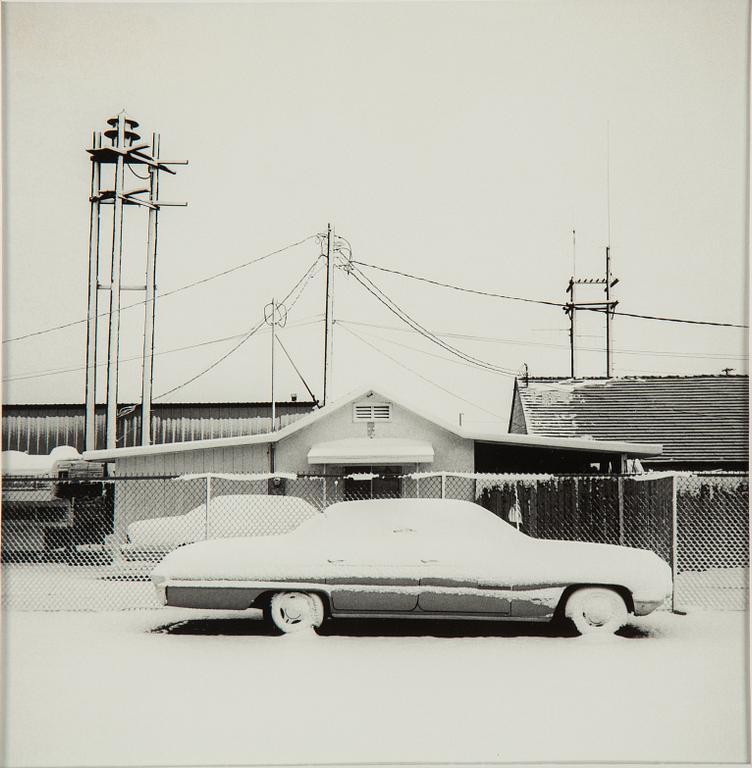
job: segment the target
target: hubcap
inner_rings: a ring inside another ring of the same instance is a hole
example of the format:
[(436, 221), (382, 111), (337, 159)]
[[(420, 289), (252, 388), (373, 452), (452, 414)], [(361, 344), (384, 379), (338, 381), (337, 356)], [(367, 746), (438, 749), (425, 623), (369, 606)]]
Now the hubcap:
[(285, 623), (293, 625), (299, 623), (305, 619), (308, 612), (307, 600), (303, 597), (292, 595), (286, 597), (280, 606), (280, 614)]
[(593, 626), (601, 626), (607, 623), (613, 615), (613, 605), (611, 600), (604, 596), (598, 596), (590, 599), (586, 604), (583, 609), (584, 618)]

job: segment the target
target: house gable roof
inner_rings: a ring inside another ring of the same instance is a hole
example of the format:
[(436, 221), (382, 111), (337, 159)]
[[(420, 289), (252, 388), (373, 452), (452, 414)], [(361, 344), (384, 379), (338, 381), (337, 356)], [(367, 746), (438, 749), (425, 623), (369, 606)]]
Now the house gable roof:
[(406, 403), (402, 397), (396, 397), (383, 386), (377, 388), (362, 387), (332, 402), (326, 406), (303, 416), (281, 429), (271, 433), (129, 447), (91, 451), (83, 453), (85, 460), (108, 461), (130, 457), (258, 444), (275, 443), (309, 426), (356, 401), (372, 397), (390, 401), (431, 423), (461, 438), (482, 442), (501, 443), (522, 447), (541, 447), (564, 450), (589, 451), (595, 453), (610, 453), (641, 457), (656, 455), (661, 452), (661, 445), (649, 443), (629, 443), (622, 441), (593, 441), (579, 437), (559, 439), (532, 435), (520, 435), (482, 426), (476, 429), (464, 428), (427, 413), (421, 406)]
[(519, 397), (527, 433), (547, 437), (656, 442), (663, 444), (663, 454), (655, 461), (674, 462), (744, 462), (748, 460), (749, 380), (747, 376), (672, 376), (607, 379), (586, 379), (534, 378), (516, 382), (515, 392)]

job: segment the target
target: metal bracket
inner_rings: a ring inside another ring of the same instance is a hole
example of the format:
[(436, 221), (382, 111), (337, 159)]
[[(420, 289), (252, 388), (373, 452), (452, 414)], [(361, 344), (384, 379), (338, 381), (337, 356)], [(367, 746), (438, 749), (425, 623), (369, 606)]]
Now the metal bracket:
[[(121, 291), (143, 291), (147, 290), (147, 286), (137, 285), (121, 285), (120, 288)], [(98, 283), (97, 286), (98, 290), (104, 290), (108, 291), (112, 289), (112, 285), (108, 284)]]

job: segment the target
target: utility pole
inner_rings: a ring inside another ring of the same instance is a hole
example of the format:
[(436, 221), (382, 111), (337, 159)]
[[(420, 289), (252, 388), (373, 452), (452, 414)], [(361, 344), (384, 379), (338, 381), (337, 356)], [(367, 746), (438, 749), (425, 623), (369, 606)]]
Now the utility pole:
[[(151, 443), (151, 409), (153, 374), (155, 307), (158, 216), (159, 209), (156, 204), (158, 199), (159, 167), (150, 166), (149, 171), (149, 201), (151, 205), (148, 210), (147, 251), (145, 278), (146, 291), (144, 313), (144, 331), (142, 361), (141, 443), (144, 447)], [(156, 133), (152, 133), (152, 155), (158, 164), (160, 152), (160, 136)]]
[[(121, 276), (123, 220), (123, 198), (124, 154), (119, 153), (116, 162), (114, 190), (114, 205), (111, 259), (111, 281), (109, 287), (109, 324), (107, 370), (106, 448), (117, 448), (117, 397), (118, 383)], [(122, 111), (117, 117), (107, 122), (116, 125), (115, 147), (121, 149), (125, 147), (125, 115)], [(128, 121), (131, 127), (137, 127), (136, 121)]]
[[(85, 425), (84, 444), (87, 451), (96, 450), (96, 389), (97, 367), (98, 280), (99, 266), (100, 222), (100, 203), (99, 199), (101, 168), (99, 163), (92, 162), (90, 202), (89, 272), (88, 279), (86, 370), (85, 409)], [(102, 138), (101, 133), (95, 131), (92, 136), (92, 147), (96, 149), (101, 148)]]
[[(287, 310), (284, 304), (278, 304), (274, 298), (271, 302), (264, 307), (264, 322), (271, 327), (271, 427), (270, 431), (275, 431), (276, 427), (275, 369), (275, 349), (278, 342), (276, 332), (277, 326), (285, 328), (287, 320)], [(287, 354), (286, 350), (282, 349)]]
[[(619, 302), (612, 299), (611, 289), (619, 282), (618, 278), (611, 278), (610, 246), (606, 246), (606, 267), (605, 278), (578, 278), (573, 274), (565, 291), (570, 294), (569, 301), (562, 307), (570, 319), (570, 378), (576, 378), (575, 361), (576, 337), (576, 314), (578, 310), (597, 311), (604, 312), (606, 318), (605, 335), (606, 339), (605, 360), (606, 378), (612, 378), (611, 322), (614, 311)], [(575, 287), (581, 285), (604, 285), (605, 301), (577, 301), (575, 295)], [(573, 246), (574, 244), (574, 230), (573, 232)]]
[(330, 222), (327, 227), (326, 262), (327, 266), (326, 279), (326, 293), (324, 355), (324, 376), (322, 406), (327, 404), (327, 399), (331, 392), (333, 365), (334, 304), (334, 230)]
[(573, 264), (572, 275), (567, 290), (570, 295), (571, 307), (568, 313), (570, 320), (570, 378), (575, 379), (575, 324), (576, 324), (574, 307), (575, 305), (575, 288), (574, 288), (576, 276), (576, 230), (572, 229), (572, 254)]
[(271, 304), (271, 391), (271, 431), (275, 431), (276, 417), (275, 393), (274, 386), (275, 349), (276, 341), (276, 316), (277, 308), (276, 301), (273, 297)]
[(606, 306), (605, 311), (605, 325), (606, 347), (606, 378), (612, 378), (611, 332), (611, 328), (612, 310), (610, 296), (611, 285), (610, 284), (611, 279), (610, 272), (610, 246), (606, 246), (605, 283)]

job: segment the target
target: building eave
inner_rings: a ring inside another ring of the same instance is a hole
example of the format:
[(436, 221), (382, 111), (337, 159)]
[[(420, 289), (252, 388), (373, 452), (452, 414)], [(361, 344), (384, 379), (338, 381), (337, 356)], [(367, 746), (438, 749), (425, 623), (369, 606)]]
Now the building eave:
[(587, 452), (595, 454), (611, 454), (624, 455), (630, 458), (643, 458), (659, 456), (662, 452), (661, 444), (597, 440), (582, 438), (556, 438), (518, 434), (506, 434), (502, 435), (482, 432), (476, 432), (467, 436), (477, 442), (513, 446), (568, 451), (574, 451)]

